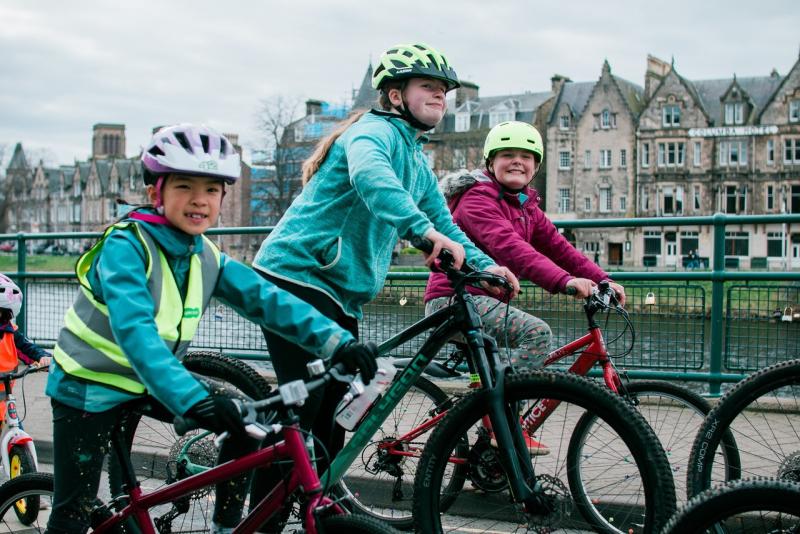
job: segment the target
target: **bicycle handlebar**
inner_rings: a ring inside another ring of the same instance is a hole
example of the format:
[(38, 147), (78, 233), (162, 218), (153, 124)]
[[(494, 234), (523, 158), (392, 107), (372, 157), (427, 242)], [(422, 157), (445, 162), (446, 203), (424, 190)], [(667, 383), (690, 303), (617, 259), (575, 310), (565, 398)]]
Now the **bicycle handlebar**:
[(11, 380), (15, 380), (23, 377), (29, 374), (37, 372), (44, 371), (49, 369), (49, 365), (42, 366), (34, 365), (30, 365), (21, 371), (17, 371), (15, 370), (4, 373), (0, 373), (0, 380), (7, 378)]
[[(474, 285), (484, 282), (490, 285), (503, 288), (509, 291), (513, 289), (510, 283), (503, 277), (486, 271), (482, 271), (473, 265), (465, 261), (459, 270), (453, 267), (455, 260), (452, 254), (448, 249), (442, 249), (437, 258), (439, 261), (439, 269), (445, 273), (451, 279), (462, 279), (467, 283)], [(433, 243), (425, 237), (413, 237), (411, 241), (412, 246), (428, 254), (433, 251)]]

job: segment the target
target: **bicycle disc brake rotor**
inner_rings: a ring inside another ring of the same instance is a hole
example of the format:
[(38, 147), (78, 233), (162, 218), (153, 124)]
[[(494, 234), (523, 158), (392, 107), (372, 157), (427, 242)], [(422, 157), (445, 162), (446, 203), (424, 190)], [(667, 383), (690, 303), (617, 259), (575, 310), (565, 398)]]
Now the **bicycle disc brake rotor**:
[(541, 497), (549, 511), (546, 515), (529, 515), (528, 532), (534, 532), (538, 534), (550, 533), (561, 524), (564, 520), (569, 518), (572, 510), (572, 499), (571, 494), (567, 486), (558, 478), (547, 474), (536, 476), (535, 480), (541, 485)]
[(470, 451), (468, 457), (469, 473), (469, 477), (473, 485), (477, 488), (488, 493), (493, 493), (504, 491), (508, 485), (506, 477), (501, 465), (499, 458), (498, 450), (494, 447), (492, 447), (488, 438), (481, 436)]
[(795, 482), (800, 482), (800, 451), (797, 451), (787, 456), (782, 462), (777, 471), (777, 479), (784, 480)]
[[(182, 467), (184, 460), (192, 464), (209, 468), (215, 465), (218, 453), (217, 447), (214, 445), (212, 433), (197, 440), (198, 433), (190, 433), (179, 438), (171, 447), (168, 456), (168, 465), (176, 465), (176, 471), (175, 476), (178, 481), (192, 474), (186, 472)], [(199, 498), (207, 495), (212, 491), (213, 487), (209, 486), (191, 494), (191, 498)]]

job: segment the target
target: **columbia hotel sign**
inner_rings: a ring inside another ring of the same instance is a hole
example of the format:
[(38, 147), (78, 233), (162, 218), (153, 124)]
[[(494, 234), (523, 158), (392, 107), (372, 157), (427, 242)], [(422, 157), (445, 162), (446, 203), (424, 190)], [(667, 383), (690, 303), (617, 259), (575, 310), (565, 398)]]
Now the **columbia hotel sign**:
[(689, 129), (688, 133), (689, 137), (729, 137), (750, 136), (778, 134), (778, 127), (774, 125), (770, 126), (742, 126), (726, 127), (704, 128), (695, 128)]

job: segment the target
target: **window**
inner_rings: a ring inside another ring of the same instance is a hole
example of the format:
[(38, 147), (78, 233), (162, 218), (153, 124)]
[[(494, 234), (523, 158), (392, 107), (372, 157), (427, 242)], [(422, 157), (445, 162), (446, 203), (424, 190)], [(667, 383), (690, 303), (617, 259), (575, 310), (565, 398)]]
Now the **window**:
[(627, 210), (627, 200), (626, 196), (620, 196), (619, 201), (620, 211), (622, 212), (626, 212)]
[(661, 231), (644, 231), (644, 253), (647, 255), (661, 255)]
[(570, 153), (567, 151), (559, 151), (559, 169), (570, 169)]
[(455, 120), (455, 132), (464, 132), (469, 131), (470, 127), (470, 114), (467, 112), (463, 112), (459, 113), (456, 113)]
[(623, 168), (627, 166), (627, 153), (626, 149), (621, 149), (620, 152), (620, 167), (624, 167)]
[(612, 196), (610, 187), (602, 187), (599, 191), (600, 194), (599, 199), (599, 205), (598, 207), (600, 212), (610, 212), (612, 208)]
[(773, 165), (775, 161), (775, 145), (773, 139), (769, 139), (766, 143), (766, 159), (768, 165)]
[(660, 167), (666, 166), (670, 167), (677, 166), (683, 166), (685, 154), (684, 143), (682, 142), (670, 142), (666, 143), (658, 143), (658, 156), (657, 165)]
[(601, 114), (601, 128), (606, 129), (610, 128), (611, 124), (611, 115), (609, 111), (607, 110), (603, 110)]
[(784, 163), (791, 164), (800, 164), (800, 138), (796, 139), (784, 139)]
[(590, 169), (591, 167), (591, 152), (590, 150), (586, 150), (584, 156), (584, 168), (586, 169)]
[(790, 101), (789, 106), (789, 122), (800, 122), (800, 99)]
[(765, 207), (766, 211), (774, 211), (774, 185), (767, 185), (766, 188), (765, 203)]
[(583, 247), (584, 251), (590, 252), (594, 252), (599, 251), (600, 246), (599, 242), (588, 242), (588, 241), (583, 243)]
[(790, 213), (800, 213), (800, 186), (796, 185), (792, 185), (791, 190), (790, 209), (791, 209)]
[(737, 187), (733, 185), (725, 186), (725, 213), (736, 213), (737, 201)]
[(749, 232), (726, 232), (725, 245), (725, 256), (749, 256)]
[(559, 198), (558, 213), (565, 213), (569, 212), (571, 208), (570, 195), (570, 188), (559, 188)]
[(649, 143), (644, 143), (642, 144), (641, 167), (649, 167), (650, 163)]
[(491, 111), (489, 119), (489, 126), (491, 127), (495, 126), (500, 123), (514, 120), (514, 112), (510, 110), (502, 110), (498, 111)]
[(733, 141), (721, 141), (719, 144), (719, 166), (742, 166), (747, 164), (747, 142), (743, 140), (735, 140)]
[(681, 186), (674, 187), (670, 186), (665, 186), (662, 191), (663, 197), (663, 205), (662, 203), (663, 214), (668, 215), (679, 215), (683, 213), (683, 187)]
[(462, 148), (455, 148), (453, 151), (453, 169), (462, 169), (466, 168), (467, 162), (466, 154), (466, 150)]
[(569, 129), (570, 125), (570, 116), (568, 115), (561, 115), (559, 119), (559, 126), (561, 130), (565, 130)]
[(600, 168), (611, 168), (611, 149), (601, 149), (600, 152)]
[(726, 103), (725, 106), (725, 125), (738, 124), (743, 124), (744, 120), (744, 107), (743, 103)]
[(693, 158), (693, 164), (696, 168), (701, 165), (701, 141), (694, 141)]
[(649, 191), (647, 187), (643, 187), (641, 190), (641, 208), (643, 211), (647, 211), (650, 209), (649, 204)]
[(584, 200), (584, 211), (588, 212), (591, 211), (591, 197), (585, 197)]
[(693, 209), (698, 212), (701, 208), (701, 185), (694, 185), (693, 190)]
[(676, 127), (680, 126), (680, 108), (676, 105), (665, 105), (662, 110), (662, 125), (665, 127)]
[(696, 254), (699, 249), (699, 243), (698, 232), (694, 231), (685, 231), (681, 232), (680, 243), (681, 248), (680, 250), (682, 255), (687, 255), (693, 250)]
[(767, 257), (783, 257), (784, 240), (784, 236), (782, 232), (767, 232)]

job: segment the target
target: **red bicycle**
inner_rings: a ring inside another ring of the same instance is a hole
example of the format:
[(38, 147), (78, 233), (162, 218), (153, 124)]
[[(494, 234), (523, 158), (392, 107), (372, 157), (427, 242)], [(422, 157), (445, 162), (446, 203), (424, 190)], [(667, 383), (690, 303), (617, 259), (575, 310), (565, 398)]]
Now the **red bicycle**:
[[(186, 532), (208, 532), (210, 528), (215, 486), (261, 468), (280, 467), (285, 476), (260, 503), (250, 503), (249, 511), (233, 531), (240, 534), (255, 532), (258, 527), (277, 514), (291, 498), (298, 498), (302, 505), (302, 521), (306, 534), (383, 534), (395, 531), (374, 518), (348, 514), (344, 508), (327, 496), (327, 487), (319, 480), (310, 452), (314, 443), (308, 432), (300, 429), (294, 407), (300, 406), (309, 393), (333, 380), (348, 382), (354, 377), (342, 373), (343, 369), (335, 366), (326, 371), (321, 359), (309, 364), (310, 375), (318, 377), (306, 382), (298, 380), (281, 386), (279, 391), (260, 401), (238, 400), (250, 436), (260, 439), (271, 433), (282, 435), (282, 441), (186, 478), (176, 480), (152, 491), (142, 488), (138, 482), (130, 458), (125, 432), (115, 432), (112, 439), (114, 455), (121, 461), (124, 493), (108, 503), (98, 501), (92, 513), (92, 533), (140, 532), (146, 534)], [(44, 532), (53, 492), (53, 477), (46, 473), (29, 473), (16, 477), (0, 487), (0, 532)], [(21, 525), (11, 510), (18, 501), (38, 497), (45, 505), (34, 520)], [(175, 427), (180, 435), (198, 427), (193, 421), (176, 418)], [(266, 421), (258, 417), (259, 412), (268, 414)], [(226, 439), (225, 433), (216, 440)]]

